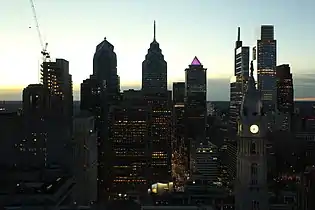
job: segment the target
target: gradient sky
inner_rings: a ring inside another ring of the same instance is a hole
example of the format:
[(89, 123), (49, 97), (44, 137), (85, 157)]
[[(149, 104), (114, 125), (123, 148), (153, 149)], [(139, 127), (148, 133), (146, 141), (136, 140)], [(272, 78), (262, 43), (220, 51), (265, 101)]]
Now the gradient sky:
[[(141, 80), (141, 64), (146, 54), (153, 37), (153, 20), (157, 20), (157, 38), (168, 65), (168, 78), (169, 82), (184, 80), (184, 70), (196, 55), (208, 70), (208, 84), (209, 96), (211, 100), (228, 100), (228, 82), (233, 73), (234, 46), (237, 33), (237, 27), (241, 26), (241, 37), (244, 45), (254, 46), (258, 38), (261, 24), (275, 24), (275, 35), (278, 42), (278, 64), (289, 63), (294, 74), (295, 80), (296, 97), (313, 97), (315, 77), (315, 41), (314, 37), (315, 31), (315, 0), (178, 0), (47, 0), (34, 0), (42, 33), (45, 39), (49, 44), (48, 48), (53, 58), (64, 58), (70, 61), (70, 69), (76, 89), (80, 83), (92, 73), (92, 60), (96, 45), (106, 37), (115, 46), (118, 62), (118, 71), (123, 87), (138, 87)], [(21, 89), (31, 83), (37, 83), (41, 48), (36, 30), (29, 0), (1, 0), (0, 18), (0, 100), (19, 99), (20, 90), (16, 93), (11, 89)], [(305, 83), (304, 78), (310, 83)]]

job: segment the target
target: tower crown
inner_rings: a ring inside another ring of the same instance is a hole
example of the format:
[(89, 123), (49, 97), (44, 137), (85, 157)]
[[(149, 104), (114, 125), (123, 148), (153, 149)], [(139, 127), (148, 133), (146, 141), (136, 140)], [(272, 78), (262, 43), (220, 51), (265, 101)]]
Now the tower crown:
[(241, 119), (245, 119), (246, 118), (250, 120), (251, 119), (257, 119), (258, 116), (262, 116), (263, 114), (262, 107), (262, 103), (260, 97), (260, 92), (256, 89), (256, 85), (255, 80), (253, 74), (254, 69), (253, 66), (253, 61), (251, 61), (250, 77), (249, 78), (247, 85), (247, 89), (244, 95), (242, 104), (241, 109), (241, 114), (240, 112)]

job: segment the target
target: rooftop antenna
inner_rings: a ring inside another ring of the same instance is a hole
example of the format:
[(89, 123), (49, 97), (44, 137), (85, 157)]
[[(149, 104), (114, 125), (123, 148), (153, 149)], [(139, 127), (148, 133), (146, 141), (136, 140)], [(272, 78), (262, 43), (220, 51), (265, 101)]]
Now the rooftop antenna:
[(156, 21), (154, 19), (154, 41), (156, 41)]

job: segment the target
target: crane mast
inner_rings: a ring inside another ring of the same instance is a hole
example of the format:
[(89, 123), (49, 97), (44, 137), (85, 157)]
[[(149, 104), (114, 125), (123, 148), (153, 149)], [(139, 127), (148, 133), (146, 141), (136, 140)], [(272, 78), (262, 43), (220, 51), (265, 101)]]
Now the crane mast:
[(44, 43), (40, 29), (39, 24), (35, 7), (34, 2), (33, 0), (29, 0), (29, 1), (31, 5), (33, 16), (34, 19), (37, 32), (41, 47), (42, 61), (43, 62), (50, 61), (50, 54), (47, 50), (48, 45), (47, 41), (44, 45)]

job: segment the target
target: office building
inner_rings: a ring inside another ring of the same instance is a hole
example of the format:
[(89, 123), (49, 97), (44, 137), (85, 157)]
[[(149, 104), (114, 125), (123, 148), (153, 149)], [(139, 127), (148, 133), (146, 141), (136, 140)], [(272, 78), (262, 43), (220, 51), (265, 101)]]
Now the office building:
[(118, 94), (120, 91), (120, 80), (118, 75), (117, 74), (117, 59), (116, 54), (114, 51), (114, 47), (111, 43), (107, 41), (106, 36), (103, 41), (99, 44), (97, 45), (96, 50), (94, 54), (93, 61), (93, 75), (95, 76), (96, 80), (100, 82), (106, 91), (107, 100), (111, 103), (117, 99)]
[(69, 62), (63, 59), (56, 59), (56, 61), (45, 62), (42, 64), (41, 75), (41, 81), (45, 89), (48, 89), (50, 97), (50, 109), (53, 109), (54, 115), (58, 115), (64, 117), (69, 123), (72, 129), (73, 104), (72, 80), (72, 76), (69, 72)]
[(47, 157), (48, 125), (47, 117), (51, 115), (50, 102), (50, 98), (49, 89), (40, 84), (31, 84), (23, 90), (23, 137), (20, 141), (18, 145), (19, 149), (22, 152), (18, 155), (23, 158), (21, 158), (21, 167), (30, 168), (45, 168), (47, 165)]
[(195, 163), (196, 145), (206, 142), (206, 129), (207, 107), (206, 95), (207, 93), (206, 70), (196, 56), (193, 61), (185, 71), (185, 118), (186, 128), (185, 138), (186, 138), (185, 142), (189, 142), (190, 164), (190, 169), (192, 173), (195, 167)]
[(262, 105), (260, 96), (260, 92), (256, 89), (255, 82), (253, 75), (254, 70), (252, 65), (249, 81), (248, 79), (247, 91), (244, 96), (244, 99), (242, 104), (240, 122), (238, 130), (237, 159), (237, 182), (235, 191), (236, 195), (236, 210), (251, 209), (269, 209), (269, 203), (267, 179), (267, 170), (266, 143), (267, 139), (266, 136), (268, 128), (267, 122), (262, 109)]
[(257, 40), (257, 70), (258, 88), (261, 93), (261, 98), (264, 105), (264, 108), (268, 116), (269, 126), (271, 125), (272, 121), (272, 112), (275, 111), (276, 101), (276, 76), (277, 54), (277, 42), (274, 37), (274, 25), (261, 25), (261, 36), (260, 40)]
[(23, 138), (22, 130), (23, 126), (23, 119), (21, 115), (20, 115), (16, 112), (7, 112), (3, 113), (0, 113), (0, 140), (1, 138), (0, 145), (0, 168), (4, 170), (10, 169), (18, 166), (20, 161), (21, 156), (19, 154), (21, 153), (19, 145), (21, 141)]
[(89, 113), (90, 112), (82, 111), (76, 115), (74, 119), (74, 142), (75, 146), (74, 153), (75, 162), (74, 167), (74, 179), (76, 184), (73, 192), (74, 202), (78, 205), (83, 205), (87, 206), (92, 204), (97, 201), (97, 135), (95, 131), (94, 116)]
[(229, 121), (230, 125), (230, 131), (236, 134), (237, 128), (237, 123), (239, 116), (240, 109), (243, 97), (243, 95), (246, 89), (246, 83), (248, 79), (249, 75), (249, 47), (245, 46), (242, 46), (242, 42), (240, 39), (240, 27), (238, 27), (238, 36), (237, 40), (235, 44), (235, 57), (234, 72), (233, 79), (231, 79), (230, 86), (230, 117)]
[(82, 110), (89, 110), (94, 114), (95, 120), (95, 126), (97, 135), (98, 169), (98, 202), (104, 202), (109, 199), (110, 189), (112, 184), (110, 170), (112, 166), (112, 152), (111, 144), (109, 140), (111, 133), (108, 122), (109, 120), (109, 110), (111, 106), (116, 104), (120, 99), (120, 80), (117, 74), (117, 59), (116, 54), (114, 51), (114, 47), (105, 37), (104, 40), (96, 46), (96, 50), (93, 59), (93, 75), (91, 75), (89, 79), (85, 80), (81, 85), (81, 103), (80, 105)]
[(276, 67), (277, 91), (277, 108), (280, 112), (285, 113), (293, 114), (294, 108), (294, 97), (293, 80), (292, 75), (289, 64), (284, 64)]
[(142, 64), (142, 90), (145, 103), (149, 110), (150, 119), (148, 120), (149, 130), (148, 145), (150, 157), (150, 175), (149, 179), (151, 184), (159, 182), (167, 182), (171, 181), (171, 152), (172, 130), (172, 115), (171, 96), (171, 92), (167, 90), (167, 63), (156, 39), (156, 32), (155, 21), (154, 23), (154, 31), (153, 42), (151, 42), (148, 52)]
[(41, 84), (33, 84), (26, 87), (23, 91), (23, 137), (18, 145), (19, 149), (21, 152), (21, 167), (30, 168), (60, 167), (68, 172), (72, 171), (73, 158), (72, 141), (72, 130), (69, 126), (69, 122), (63, 119), (70, 119), (55, 113), (57, 110), (53, 108), (50, 100), (52, 96), (48, 88)]
[(218, 181), (219, 173), (218, 150), (217, 146), (216, 146), (210, 142), (206, 143), (208, 144), (201, 143), (197, 148), (196, 155), (196, 172), (192, 177), (193, 180), (197, 180), (206, 185), (213, 185)]
[(90, 75), (90, 77), (89, 78), (84, 80), (81, 84), (80, 91), (80, 108), (81, 110), (90, 111), (91, 113), (98, 114), (96, 113), (100, 111), (101, 98), (101, 94), (103, 93), (103, 87), (102, 85), (97, 79), (94, 75)]
[(156, 40), (156, 25), (154, 20), (154, 32), (153, 41), (150, 45), (150, 47), (144, 61), (142, 63), (142, 90), (147, 93), (162, 92), (166, 92), (167, 90), (167, 63), (164, 59), (164, 55), (163, 55), (158, 42)]
[(148, 178), (150, 170), (148, 160), (149, 155), (147, 146), (149, 127), (147, 123), (149, 115), (147, 109), (143, 106), (133, 105), (130, 103), (123, 101), (121, 105), (117, 106), (112, 106), (110, 110), (109, 117), (111, 134), (109, 139), (112, 144), (112, 153), (113, 158), (112, 161), (111, 178), (112, 180), (111, 193), (118, 194), (125, 194), (131, 191), (136, 191), (140, 193), (146, 193), (148, 188)]

